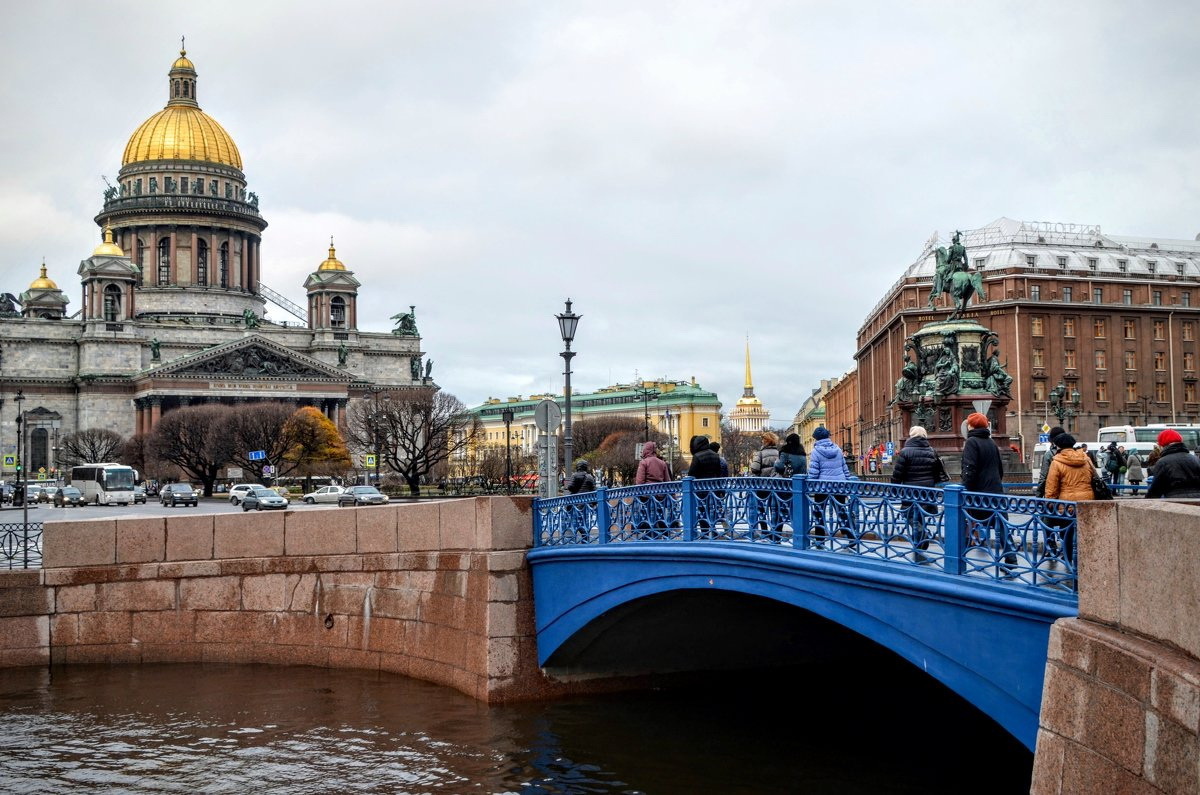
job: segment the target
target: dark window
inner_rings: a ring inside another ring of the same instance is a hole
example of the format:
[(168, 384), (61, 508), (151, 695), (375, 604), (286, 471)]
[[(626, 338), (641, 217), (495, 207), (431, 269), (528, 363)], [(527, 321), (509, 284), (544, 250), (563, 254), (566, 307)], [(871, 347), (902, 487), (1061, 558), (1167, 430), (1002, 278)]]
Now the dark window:
[(226, 242), (221, 244), (219, 251), (219, 272), (220, 288), (227, 288), (229, 285), (229, 244)]
[(103, 304), (103, 309), (104, 319), (109, 322), (114, 322), (119, 319), (121, 292), (119, 287), (115, 285), (109, 285), (104, 289)]
[(188, 193), (189, 179), (185, 176), (180, 178), (180, 191), (185, 194)]
[(336, 297), (331, 300), (331, 315), (330, 319), (332, 328), (346, 328), (346, 320), (345, 301), (340, 297)]
[(197, 255), (196, 284), (202, 286), (208, 286), (208, 256), (209, 248), (207, 242), (200, 238), (197, 242)]
[(1103, 303), (1103, 292), (1102, 288), (1094, 288), (1093, 293), (1093, 299), (1094, 303), (1099, 304)]
[(158, 242), (158, 277), (157, 282), (160, 286), (169, 284), (171, 276), (170, 271), (170, 239), (165, 237)]
[(1072, 301), (1072, 287), (1062, 287), (1062, 300), (1068, 303)]
[(30, 432), (29, 443), (30, 472), (36, 472), (42, 468), (49, 468), (50, 463), (48, 459), (49, 445), (49, 433), (47, 429), (39, 427)]
[(1156, 306), (1162, 306), (1162, 290), (1154, 290), (1152, 296), (1152, 304)]
[(174, 84), (174, 97), (180, 97), (180, 81), (175, 79)]
[(190, 81), (184, 81), (183, 88), (184, 97), (190, 97)]
[(1040, 293), (1040, 285), (1031, 285), (1029, 289), (1030, 289), (1030, 299), (1034, 301), (1040, 301), (1041, 296)]

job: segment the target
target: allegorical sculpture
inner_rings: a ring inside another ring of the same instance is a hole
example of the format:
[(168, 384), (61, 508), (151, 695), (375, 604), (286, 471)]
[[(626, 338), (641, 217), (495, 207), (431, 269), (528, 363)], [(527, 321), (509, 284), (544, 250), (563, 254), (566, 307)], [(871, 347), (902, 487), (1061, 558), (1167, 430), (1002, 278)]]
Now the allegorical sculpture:
[(346, 365), (348, 356), (348, 349), (344, 341), (342, 342), (337, 349), (338, 365), (343, 368)]
[(955, 335), (947, 333), (943, 337), (942, 349), (939, 354), (934, 367), (935, 378), (932, 390), (932, 396), (939, 401), (948, 395), (955, 394), (959, 391), (960, 385), (959, 378), (960, 374)]
[(982, 373), (985, 379), (985, 389), (992, 394), (1003, 397), (1011, 397), (1011, 388), (1012, 378), (1001, 364), (999, 357), (999, 336), (993, 333), (984, 341), (984, 349), (992, 348), (991, 353), (984, 362), (982, 368)]
[(410, 358), (410, 368), (411, 378), (414, 380), (420, 380), (421, 376), (421, 360), (419, 356)]
[(247, 329), (255, 329), (259, 328), (259, 319), (256, 313), (247, 308), (243, 312), (243, 321)]
[(160, 350), (161, 342), (156, 338), (152, 338), (150, 342), (151, 357), (153, 361), (159, 361), (161, 357)]
[(920, 370), (919, 365), (910, 354), (910, 350), (915, 354), (915, 342), (910, 338), (905, 344), (904, 364), (900, 379), (896, 382), (894, 403), (908, 403), (919, 397), (919, 390)]
[(399, 336), (419, 336), (415, 320), (415, 305), (410, 305), (410, 313), (401, 313), (391, 317), (391, 320), (396, 321), (397, 325), (392, 333)]
[(970, 270), (965, 247), (961, 242), (962, 236), (961, 231), (956, 231), (950, 248), (938, 247), (935, 252), (937, 262), (933, 284), (929, 299), (929, 306), (933, 307), (936, 298), (944, 293), (949, 293), (955, 301), (955, 310), (947, 320), (953, 320), (962, 315), (972, 295), (978, 295), (980, 299), (986, 300), (986, 294), (980, 274)]

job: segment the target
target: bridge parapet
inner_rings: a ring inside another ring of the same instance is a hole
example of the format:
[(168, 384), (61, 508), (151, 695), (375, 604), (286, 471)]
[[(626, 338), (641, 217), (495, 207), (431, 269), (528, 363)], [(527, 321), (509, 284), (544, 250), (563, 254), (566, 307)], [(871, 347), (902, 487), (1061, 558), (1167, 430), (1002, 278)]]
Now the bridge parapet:
[(1079, 618), (1060, 619), (1051, 630), (1032, 793), (1087, 792), (1200, 792), (1200, 610), (1200, 504), (1151, 501), (1081, 503)]
[(800, 474), (790, 479), (742, 477), (692, 480), (608, 489), (535, 502), (535, 547), (655, 542), (735, 542), (811, 551), (842, 553), (914, 566), (1073, 593), (1076, 587), (1076, 503), (1028, 496), (970, 493), (956, 485), (928, 488), (864, 481), (810, 481)]

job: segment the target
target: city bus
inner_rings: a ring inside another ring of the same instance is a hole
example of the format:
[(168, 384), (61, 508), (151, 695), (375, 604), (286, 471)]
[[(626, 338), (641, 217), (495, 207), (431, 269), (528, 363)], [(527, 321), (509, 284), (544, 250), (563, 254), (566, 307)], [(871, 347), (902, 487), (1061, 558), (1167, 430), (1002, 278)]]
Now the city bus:
[(74, 466), (71, 472), (71, 485), (80, 490), (87, 502), (99, 505), (128, 505), (134, 501), (134, 485), (138, 478), (137, 471), (126, 465), (115, 463), (96, 463)]
[(1139, 426), (1109, 426), (1100, 428), (1097, 441), (1105, 446), (1110, 442), (1116, 442), (1118, 446), (1124, 446), (1127, 452), (1137, 450), (1144, 457), (1152, 451), (1158, 436), (1163, 430), (1170, 428), (1179, 433), (1186, 447), (1193, 451), (1200, 447), (1200, 425), (1162, 423)]

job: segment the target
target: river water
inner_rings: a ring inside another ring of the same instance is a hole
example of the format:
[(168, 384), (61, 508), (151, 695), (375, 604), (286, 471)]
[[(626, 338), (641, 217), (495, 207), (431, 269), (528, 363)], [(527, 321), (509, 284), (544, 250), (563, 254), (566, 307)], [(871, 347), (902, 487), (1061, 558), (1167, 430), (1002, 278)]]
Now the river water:
[(683, 688), (489, 707), (449, 689), (387, 673), (295, 667), (182, 664), (0, 670), (0, 793), (110, 792), (115, 793), (648, 793), (849, 793), (1028, 792), (1033, 756), (995, 725), (915, 669), (889, 672), (886, 677), (841, 678), (826, 671), (794, 670), (713, 675), (709, 681)]

